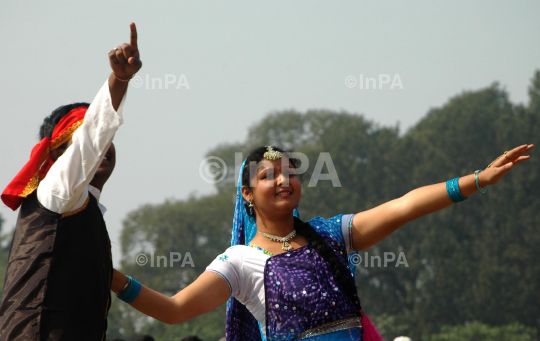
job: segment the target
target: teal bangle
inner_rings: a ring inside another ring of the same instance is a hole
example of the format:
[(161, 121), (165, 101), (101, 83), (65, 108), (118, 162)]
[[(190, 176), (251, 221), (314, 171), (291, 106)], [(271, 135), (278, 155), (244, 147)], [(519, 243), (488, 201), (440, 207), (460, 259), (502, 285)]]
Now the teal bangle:
[(128, 279), (128, 283), (125, 289), (120, 293), (115, 295), (117, 297), (126, 303), (130, 303), (136, 299), (140, 292), (142, 287), (141, 284), (130, 276), (126, 276)]
[(460, 190), (458, 182), (459, 181), (459, 177), (446, 181), (446, 187), (447, 193), (452, 201), (456, 203), (466, 200), (467, 198), (463, 196)]
[(476, 185), (480, 193), (483, 194), (487, 192), (487, 186), (483, 187), (481, 187), (479, 186), (478, 177), (479, 173), (484, 170), (478, 170), (474, 172)]

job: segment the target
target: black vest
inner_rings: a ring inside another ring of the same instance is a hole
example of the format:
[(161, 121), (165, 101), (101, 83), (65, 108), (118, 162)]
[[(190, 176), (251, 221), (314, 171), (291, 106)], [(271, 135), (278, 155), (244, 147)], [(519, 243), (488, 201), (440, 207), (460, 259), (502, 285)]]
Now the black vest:
[(12, 242), (6, 274), (2, 301), (0, 305), (0, 341), (46, 341), (69, 340), (93, 341), (104, 340), (107, 326), (107, 316), (111, 301), (110, 288), (113, 269), (109, 238), (103, 217), (95, 198), (90, 194), (85, 206), (78, 210), (64, 215), (49, 211), (40, 204), (35, 192), (23, 201)]

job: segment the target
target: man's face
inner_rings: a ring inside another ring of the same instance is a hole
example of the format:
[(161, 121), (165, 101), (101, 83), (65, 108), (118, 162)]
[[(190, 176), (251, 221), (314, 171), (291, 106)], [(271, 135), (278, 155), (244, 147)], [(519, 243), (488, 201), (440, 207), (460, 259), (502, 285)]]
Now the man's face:
[(111, 144), (94, 176), (94, 178), (98, 177), (106, 179), (108, 179), (112, 173), (115, 167), (116, 161), (116, 153), (114, 143), (111, 143)]

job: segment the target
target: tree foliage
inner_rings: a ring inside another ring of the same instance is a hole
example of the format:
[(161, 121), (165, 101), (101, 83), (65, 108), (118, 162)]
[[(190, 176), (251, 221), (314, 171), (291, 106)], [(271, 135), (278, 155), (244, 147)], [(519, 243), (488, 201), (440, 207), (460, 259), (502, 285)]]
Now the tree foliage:
[(476, 322), (466, 326), (454, 326), (456, 327), (443, 326), (441, 332), (431, 337), (430, 341), (453, 341), (457, 340), (464, 341), (532, 341), (537, 340), (536, 338), (537, 334), (535, 329), (521, 325), (517, 323), (501, 326), (493, 327)]

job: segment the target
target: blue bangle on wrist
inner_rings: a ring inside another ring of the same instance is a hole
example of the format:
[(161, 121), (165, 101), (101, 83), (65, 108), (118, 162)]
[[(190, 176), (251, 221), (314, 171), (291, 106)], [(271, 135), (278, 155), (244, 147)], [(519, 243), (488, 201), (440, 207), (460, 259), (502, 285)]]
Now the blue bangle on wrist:
[(482, 194), (486, 193), (487, 189), (487, 186), (483, 187), (480, 187), (478, 180), (478, 176), (481, 171), (484, 171), (482, 170), (478, 170), (474, 172), (476, 185), (480, 193)]

